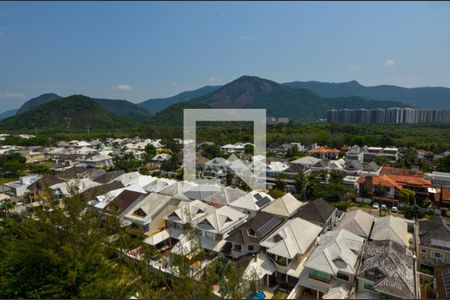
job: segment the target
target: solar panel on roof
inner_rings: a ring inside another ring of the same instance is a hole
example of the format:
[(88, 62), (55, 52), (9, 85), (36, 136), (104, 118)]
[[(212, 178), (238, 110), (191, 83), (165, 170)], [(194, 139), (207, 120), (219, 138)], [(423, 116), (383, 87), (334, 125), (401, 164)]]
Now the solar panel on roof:
[(256, 205), (261, 208), (262, 207), (270, 203), (272, 201), (267, 197), (265, 197), (261, 199), (256, 202)]
[(283, 219), (279, 217), (273, 217), (266, 223), (259, 228), (256, 232), (256, 236), (259, 240), (268, 234), (275, 228), (284, 221), (283, 220)]
[(447, 297), (449, 297), (450, 295), (450, 271), (448, 270), (449, 271), (442, 272), (442, 276), (444, 288)]
[(264, 198), (259, 194), (255, 194), (254, 196), (258, 201)]

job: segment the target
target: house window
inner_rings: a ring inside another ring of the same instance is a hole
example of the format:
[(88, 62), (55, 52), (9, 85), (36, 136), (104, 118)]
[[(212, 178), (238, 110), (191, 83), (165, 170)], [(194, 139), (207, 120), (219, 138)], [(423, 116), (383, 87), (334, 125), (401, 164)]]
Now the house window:
[(237, 252), (241, 252), (242, 248), (243, 247), (239, 244), (234, 244), (233, 251)]
[(252, 245), (250, 246), (248, 246), (248, 250), (251, 251), (255, 250), (254, 249), (254, 246)]
[(214, 233), (206, 232), (205, 233), (205, 237), (210, 239), (214, 240), (215, 236), (215, 234)]
[(337, 278), (341, 279), (342, 280), (349, 281), (349, 276), (345, 274), (341, 273), (337, 273)]
[(369, 290), (373, 290), (373, 286), (374, 288), (373, 284), (365, 281), (364, 284), (364, 289)]
[(444, 262), (445, 255), (444, 254), (440, 252), (436, 252), (432, 251), (431, 254), (432, 258), (436, 261), (442, 263)]
[(331, 282), (332, 278), (333, 277), (329, 274), (325, 273), (315, 270), (310, 270), (309, 275), (310, 278), (321, 281), (328, 283)]
[(427, 250), (425, 249), (421, 249), (421, 253), (427, 253)]

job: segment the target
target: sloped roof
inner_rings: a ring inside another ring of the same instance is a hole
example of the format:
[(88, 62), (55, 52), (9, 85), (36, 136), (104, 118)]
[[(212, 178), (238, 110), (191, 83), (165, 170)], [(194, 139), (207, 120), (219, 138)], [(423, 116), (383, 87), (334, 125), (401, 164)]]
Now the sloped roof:
[(391, 240), (406, 246), (410, 245), (409, 244), (407, 228), (407, 223), (400, 218), (391, 215), (389, 216), (381, 217), (375, 219), (374, 224), (370, 238), (370, 239), (375, 240)]
[(342, 220), (340, 222), (337, 228), (340, 229), (345, 229), (359, 236), (366, 238), (370, 235), (370, 233), (375, 217), (372, 215), (367, 213), (362, 210), (358, 209), (359, 210), (354, 210), (346, 213)]
[(262, 209), (262, 211), (270, 213), (277, 215), (288, 217), (295, 213), (300, 207), (306, 204), (306, 203), (300, 201), (295, 198), (291, 193), (288, 193), (283, 196), (282, 197), (275, 200), (267, 206)]
[(344, 229), (338, 230), (328, 231), (320, 237), (318, 247), (313, 252), (305, 263), (305, 267), (317, 270), (334, 276), (337, 275), (338, 271), (342, 271), (348, 274), (356, 274), (357, 260), (365, 239)]
[(119, 189), (124, 187), (122, 183), (118, 181), (114, 181), (109, 183), (93, 187), (85, 191), (80, 195), (84, 196), (87, 200), (92, 200), (96, 198), (97, 196), (102, 195), (111, 191)]
[(436, 243), (432, 243), (432, 239), (434, 242), (435, 240), (447, 242), (450, 246), (450, 227), (448, 223), (440, 216), (434, 215), (431, 220), (424, 220), (418, 221), (420, 245), (436, 247), (438, 248), (443, 246), (436, 245)]
[(159, 192), (161, 194), (174, 196), (180, 194), (182, 194), (196, 186), (198, 185), (194, 183), (186, 181), (177, 181), (162, 188)]
[(213, 232), (220, 233), (224, 231), (228, 228), (233, 226), (239, 221), (247, 218), (247, 215), (242, 213), (234, 208), (228, 206), (224, 206), (215, 210), (207, 216), (207, 218), (200, 222), (197, 227), (203, 230), (211, 231)]
[(411, 299), (416, 298), (415, 289), (414, 258), (412, 253), (405, 247), (393, 241), (385, 240), (381, 241), (369, 241), (365, 248), (363, 261), (358, 274), (358, 277), (367, 279), (373, 282), (375, 291), (393, 296), (398, 298)]
[[(249, 210), (257, 211), (261, 209), (263, 207), (275, 200), (269, 195), (267, 193), (255, 191), (252, 191), (230, 203), (230, 206)], [(261, 206), (257, 204), (258, 202), (261, 198), (267, 198), (267, 200), (264, 205)]]
[(262, 253), (258, 253), (255, 259), (251, 259), (248, 265), (244, 271), (242, 278), (246, 280), (252, 281), (258, 279), (262, 279), (266, 275), (273, 274), (276, 270), (276, 268), (272, 261), (266, 254)]
[(171, 196), (163, 195), (155, 193), (151, 193), (147, 195), (147, 196), (137, 203), (132, 204), (129, 208), (129, 210), (126, 215), (129, 218), (141, 220), (145, 221), (151, 219), (154, 214), (159, 212), (162, 208), (170, 204), (176, 205), (177, 201), (173, 198)]
[(201, 184), (192, 188), (184, 193), (187, 197), (193, 200), (197, 199), (198, 200), (203, 200), (207, 198), (209, 196), (219, 191), (220, 187), (216, 185)]
[(206, 204), (199, 200), (195, 200), (193, 201), (182, 201), (174, 212), (166, 217), (167, 220), (171, 220), (183, 224), (189, 223), (195, 225), (196, 223), (204, 218), (215, 210), (215, 208)]
[(204, 201), (216, 204), (222, 205), (226, 205), (245, 195), (247, 193), (237, 188), (233, 188), (228, 186), (226, 187), (225, 187), (221, 190), (205, 198)]
[(304, 255), (308, 249), (316, 240), (322, 230), (321, 227), (305, 220), (299, 218), (295, 218), (289, 220), (276, 230), (274, 232), (261, 242), (261, 246), (267, 248), (267, 252), (290, 259), (293, 259), (297, 254)]
[(337, 208), (333, 206), (324, 200), (322, 199), (317, 199), (302, 206), (293, 216), (301, 218), (314, 223), (324, 225), (326, 222), (337, 209)]
[(125, 173), (125, 171), (121, 170), (117, 171), (113, 171), (107, 172), (104, 174), (94, 179), (94, 181), (98, 182), (99, 183), (107, 183), (111, 181), (121, 175)]
[(283, 218), (279, 218), (279, 222), (273, 224), (276, 226), (265, 232), (261, 235), (255, 233), (268, 223), (272, 219), (277, 217), (269, 213), (263, 212), (258, 212), (256, 216), (252, 218), (237, 228), (230, 232), (226, 240), (234, 243), (243, 245), (252, 244), (256, 244), (270, 234), (285, 222)]
[(138, 192), (126, 190), (124, 190), (105, 207), (106, 210), (111, 210), (115, 211), (120, 214), (124, 212), (127, 209), (140, 197), (145, 194), (143, 194)]
[(143, 187), (145, 191), (150, 192), (159, 192), (167, 186), (167, 185), (172, 184), (177, 181), (170, 179), (163, 178), (159, 178), (151, 182)]
[(304, 165), (308, 166), (313, 165), (320, 161), (321, 159), (310, 156), (304, 156), (306, 157), (302, 157), (290, 162), (290, 164), (297, 164)]

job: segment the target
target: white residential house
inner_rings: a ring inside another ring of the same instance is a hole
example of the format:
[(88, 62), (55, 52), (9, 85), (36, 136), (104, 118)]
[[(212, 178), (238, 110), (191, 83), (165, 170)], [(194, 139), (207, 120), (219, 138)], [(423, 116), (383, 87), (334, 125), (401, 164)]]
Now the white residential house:
[(305, 167), (310, 168), (321, 160), (321, 159), (311, 156), (306, 156), (299, 158), (290, 162), (290, 164), (299, 164)]
[(250, 216), (250, 217), (254, 217), (257, 212), (275, 200), (268, 194), (264, 192), (252, 191), (228, 204), (232, 207)]
[(155, 155), (152, 159), (153, 162), (162, 163), (162, 162), (170, 160), (173, 157), (169, 154), (165, 153), (162, 153)]
[(31, 175), (27, 176), (23, 176), (19, 178), (19, 180), (6, 183), (3, 186), (3, 192), (18, 197), (23, 196), (29, 192), (27, 188), (41, 178), (41, 176), (34, 175)]
[(336, 229), (344, 229), (366, 239), (369, 237), (375, 218), (374, 216), (359, 209), (347, 212), (339, 223)]
[(239, 143), (231, 144), (227, 144), (221, 147), (221, 150), (232, 154), (239, 154), (245, 151), (244, 150), (244, 149), (247, 144), (251, 144), (252, 145), (251, 143), (243, 143), (237, 142)]
[(249, 216), (229, 206), (224, 206), (211, 212), (207, 217), (197, 224), (196, 228), (198, 229), (198, 235), (203, 248), (217, 252), (219, 252), (226, 243), (225, 239), (230, 232), (245, 222)]
[(98, 155), (93, 156), (84, 160), (84, 165), (85, 163), (87, 167), (96, 168), (104, 168), (104, 167), (108, 168), (113, 166), (113, 159), (111, 156), (102, 154), (98, 154)]
[(408, 233), (408, 225), (403, 219), (390, 215), (385, 217), (375, 218), (374, 224), (370, 238), (372, 240), (391, 240), (396, 242), (406, 247), (411, 247), (413, 235)]
[(166, 222), (166, 226), (170, 236), (174, 238), (180, 239), (179, 237), (185, 233), (188, 224), (190, 228), (195, 228), (196, 225), (204, 219), (210, 214), (214, 212), (215, 208), (211, 206), (206, 204), (199, 200), (195, 200), (193, 201), (184, 201), (180, 202), (177, 208), (171, 213), (165, 217)]
[(154, 193), (150, 193), (145, 198), (129, 207), (125, 213), (124, 211), (123, 219), (131, 222), (136, 227), (145, 233), (148, 232), (153, 232), (165, 228), (165, 221), (164, 217), (173, 212), (181, 201), (170, 196)]
[(261, 211), (265, 212), (284, 217), (290, 217), (297, 212), (300, 207), (307, 204), (298, 200), (292, 195), (293, 194), (288, 193), (283, 196), (275, 200), (261, 210)]
[(360, 262), (360, 257), (365, 239), (344, 229), (327, 232), (320, 237), (318, 246), (316, 248), (306, 261), (298, 283), (300, 290), (307, 291), (311, 294), (316, 295), (317, 299), (330, 297), (329, 293), (334, 293), (337, 286), (345, 290), (348, 295), (344, 298), (349, 298), (349, 294), (350, 290), (353, 285)]
[(277, 276), (277, 281), (288, 283), (295, 283), (303, 270), (305, 261), (314, 249), (316, 245), (317, 239), (322, 230), (320, 226), (299, 218), (294, 218), (289, 220), (277, 229), (261, 242), (261, 246), (265, 248), (268, 255), (272, 260), (276, 267)]

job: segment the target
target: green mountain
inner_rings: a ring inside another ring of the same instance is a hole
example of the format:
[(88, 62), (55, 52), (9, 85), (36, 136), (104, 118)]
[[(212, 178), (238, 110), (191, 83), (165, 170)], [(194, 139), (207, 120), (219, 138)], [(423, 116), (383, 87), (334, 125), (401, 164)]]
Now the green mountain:
[(25, 112), (15, 116), (10, 117), (4, 120), (0, 121), (0, 129), (7, 130), (31, 130), (35, 128), (44, 129), (79, 130), (85, 130), (89, 127), (91, 130), (102, 129), (112, 129), (132, 127), (135, 123), (131, 119), (124, 117), (115, 115), (100, 106), (94, 99), (80, 95), (75, 95), (65, 98), (57, 99), (37, 106)]
[(18, 115), (30, 110), (33, 108), (45, 103), (58, 99), (62, 98), (62, 97), (56, 94), (52, 93), (47, 93), (31, 99), (26, 102), (17, 110), (16, 115)]
[[(139, 122), (145, 119), (150, 115), (147, 110), (144, 109), (136, 104), (130, 102), (125, 100), (121, 100), (101, 99), (91, 98), (95, 101), (100, 104), (103, 108), (112, 113), (120, 116), (127, 117), (135, 121)], [(58, 99), (63, 99), (63, 97), (52, 93), (48, 93), (29, 100), (26, 102), (17, 110), (16, 115), (19, 115), (32, 109), (38, 106), (49, 102)]]
[(335, 108), (370, 108), (403, 107), (406, 105), (400, 102), (367, 100), (360, 97), (353, 97), (325, 98), (318, 95), (306, 89), (294, 88), (271, 81), (253, 76), (242, 76), (209, 94), (190, 100), (191, 103), (205, 104), (215, 108), (267, 108), (267, 116), (276, 117), (289, 117), (299, 121), (314, 121), (321, 118), (325, 118), (327, 110)]
[(108, 111), (116, 115), (120, 116), (127, 117), (133, 120), (133, 121), (140, 122), (149, 117), (150, 113), (146, 109), (139, 106), (138, 105), (125, 100), (98, 99), (92, 99), (95, 101)]
[(0, 120), (2, 120), (15, 115), (17, 111), (17, 109), (11, 109), (13, 110), (9, 110), (4, 112), (0, 114)]
[(342, 97), (357, 96), (369, 99), (392, 101), (400, 101), (415, 107), (428, 108), (450, 108), (450, 88), (440, 87), (427, 87), (407, 88), (390, 85), (364, 86), (356, 81), (337, 83), (332, 83), (312, 81), (303, 82), (301, 81), (293, 81), (295, 82), (284, 83), (284, 85), (290, 87), (310, 90), (323, 97)]
[(162, 98), (150, 99), (140, 103), (138, 105), (144, 108), (148, 111), (152, 113), (156, 113), (173, 104), (190, 100), (194, 98), (208, 94), (216, 90), (222, 86), (205, 86), (195, 90), (190, 91), (186, 91), (171, 97), (166, 98)]
[(143, 126), (147, 127), (158, 126), (165, 126), (169, 127), (174, 126), (183, 126), (183, 109), (191, 109), (210, 108), (208, 105), (189, 102), (181, 102), (172, 105), (158, 112), (154, 115), (150, 117), (143, 122)]

